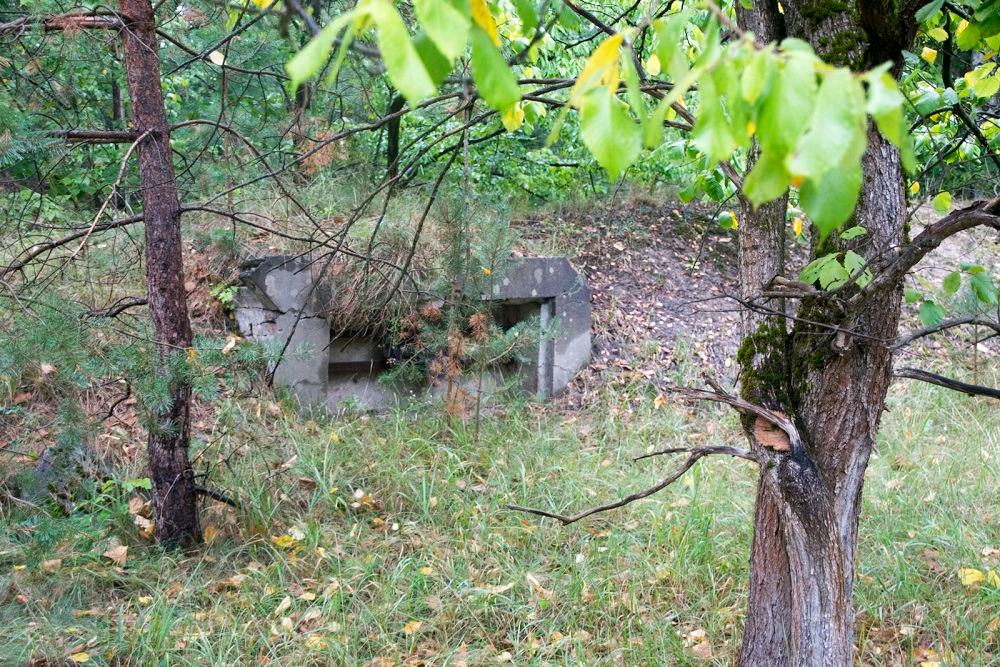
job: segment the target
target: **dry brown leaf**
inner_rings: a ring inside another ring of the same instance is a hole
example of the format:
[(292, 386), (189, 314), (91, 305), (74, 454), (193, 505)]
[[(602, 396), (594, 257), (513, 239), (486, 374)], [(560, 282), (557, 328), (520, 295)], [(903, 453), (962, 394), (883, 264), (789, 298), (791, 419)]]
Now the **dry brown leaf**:
[(41, 571), (49, 573), (53, 572), (59, 569), (62, 565), (62, 559), (50, 559), (42, 562), (40, 567)]
[(104, 557), (109, 559), (117, 566), (122, 567), (126, 564), (128, 551), (128, 547), (125, 545), (119, 545), (110, 549), (103, 554)]
[(712, 657), (712, 650), (711, 645), (706, 642), (699, 642), (693, 646), (691, 650), (696, 659), (704, 661), (710, 660)]
[(537, 576), (530, 572), (526, 574), (526, 579), (528, 582), (534, 595), (541, 599), (548, 599), (553, 596), (553, 592), (545, 588), (541, 583)]
[(292, 600), (291, 596), (285, 596), (276, 608), (273, 613), (274, 616), (279, 616), (283, 614), (286, 610), (290, 608), (292, 604)]
[(129, 513), (133, 515), (139, 514), (145, 506), (147, 501), (142, 498), (138, 496), (134, 496), (129, 500), (128, 509)]

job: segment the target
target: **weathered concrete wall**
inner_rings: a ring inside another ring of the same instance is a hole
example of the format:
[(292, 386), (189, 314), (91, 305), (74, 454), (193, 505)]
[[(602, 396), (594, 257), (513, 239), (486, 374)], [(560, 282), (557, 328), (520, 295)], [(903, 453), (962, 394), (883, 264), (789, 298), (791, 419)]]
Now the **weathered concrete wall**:
[[(381, 348), (371, 339), (346, 336), (331, 340), (330, 325), (323, 311), (328, 296), (325, 285), (317, 284), (316, 268), (305, 259), (269, 257), (246, 264), (236, 302), (236, 319), (243, 335), (283, 354), (273, 373), (275, 385), (288, 387), (305, 407), (339, 411), (347, 405), (369, 410), (387, 409), (404, 402), (426, 388), (415, 387), (393, 388), (376, 381), (385, 368)], [(541, 337), (534, 360), (519, 369), (525, 389), (546, 398), (563, 392), (575, 374), (589, 363), (591, 348), (591, 312), (589, 287), (565, 258), (517, 258), (482, 298), (508, 309), (509, 316), (522, 322), (537, 314), (541, 329), (550, 333)], [(501, 372), (493, 372), (483, 387), (488, 392), (503, 381)]]
[[(540, 353), (541, 381), (538, 391), (546, 396), (557, 395), (564, 391), (574, 376), (591, 361), (591, 316), (590, 291), (584, 279), (564, 257), (537, 257), (516, 259), (493, 287), (490, 295), (483, 295), (484, 300), (502, 301), (539, 300), (544, 307), (539, 307), (542, 327), (553, 327), (554, 334), (550, 340), (542, 342)], [(547, 364), (551, 369), (550, 375), (545, 378)]]
[(242, 285), (235, 299), (236, 319), (241, 332), (246, 337), (264, 344), (270, 351), (282, 354), (276, 367), (268, 368), (273, 375), (275, 385), (289, 388), (305, 408), (325, 408), (328, 379), (328, 350), (330, 339), (330, 328), (322, 307), (325, 297), (324, 287), (316, 281), (316, 268), (304, 258), (268, 257), (245, 265), (240, 277)]

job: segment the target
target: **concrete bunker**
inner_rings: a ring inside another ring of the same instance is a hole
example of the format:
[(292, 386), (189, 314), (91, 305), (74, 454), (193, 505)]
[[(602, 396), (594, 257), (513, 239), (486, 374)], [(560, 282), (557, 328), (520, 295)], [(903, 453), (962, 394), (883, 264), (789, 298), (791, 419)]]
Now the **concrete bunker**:
[[(321, 280), (319, 267), (304, 257), (271, 256), (246, 262), (241, 269), (240, 285), (235, 302), (235, 315), (241, 335), (264, 345), (280, 360), (271, 369), (275, 385), (288, 388), (304, 408), (337, 412), (349, 407), (365, 410), (389, 409), (433, 387), (380, 383), (379, 378), (388, 371), (390, 354), (381, 341), (367, 334), (332, 330), (326, 307), (337, 280)], [(479, 298), (492, 304), (496, 324), (505, 329), (527, 322), (536, 322), (540, 330), (535, 348), (524, 353), (521, 361), (491, 369), (491, 381), (484, 386), (484, 392), (513, 375), (524, 390), (545, 399), (562, 393), (577, 372), (589, 363), (591, 348), (591, 318), (590, 291), (581, 275), (562, 257), (513, 258), (508, 269)]]

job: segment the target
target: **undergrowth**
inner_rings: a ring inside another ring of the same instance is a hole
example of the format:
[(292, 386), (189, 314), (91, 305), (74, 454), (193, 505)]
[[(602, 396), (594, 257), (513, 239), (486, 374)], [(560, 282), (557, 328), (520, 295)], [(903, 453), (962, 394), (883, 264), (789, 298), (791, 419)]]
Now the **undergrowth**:
[[(524, 402), (485, 417), (476, 441), (474, 426), (443, 416), (438, 405), (389, 415), (306, 421), (270, 398), (218, 398), (196, 423), (194, 465), (211, 471), (211, 484), (236, 498), (239, 511), (213, 501), (203, 512), (209, 544), (194, 554), (163, 553), (143, 538), (142, 460), (122, 463), (99, 491), (68, 514), (19, 502), (5, 504), (0, 532), (0, 664), (77, 659), (100, 665), (196, 665), (611, 664), (731, 664), (738, 650), (745, 600), (755, 477), (750, 465), (729, 459), (704, 459), (679, 483), (645, 501), (565, 528), (504, 509), (508, 502), (558, 510), (580, 509), (646, 486), (665, 473), (670, 461), (630, 462), (633, 455), (673, 444), (728, 443), (739, 437), (734, 417), (718, 410), (658, 403), (643, 386), (602, 396), (578, 413)], [(895, 385), (865, 489), (856, 597), (859, 664), (893, 665), (940, 659), (945, 664), (988, 665), (1000, 660), (1000, 588), (989, 581), (964, 585), (957, 573), (962, 568), (999, 571), (1000, 421), (995, 403), (967, 399), (932, 386)]]

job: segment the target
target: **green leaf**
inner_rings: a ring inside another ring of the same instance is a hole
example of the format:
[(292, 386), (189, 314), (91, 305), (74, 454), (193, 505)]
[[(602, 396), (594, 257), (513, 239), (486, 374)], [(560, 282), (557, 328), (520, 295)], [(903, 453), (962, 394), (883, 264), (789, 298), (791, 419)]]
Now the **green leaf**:
[(888, 72), (874, 73), (868, 79), (868, 97), (866, 107), (867, 113), (871, 115), (877, 124), (880, 131), (886, 138), (899, 148), (907, 137), (903, 108), (905, 99), (892, 76)]
[(452, 69), (451, 62), (438, 49), (436, 44), (425, 32), (421, 31), (413, 39), (414, 46), (435, 87), (442, 83)]
[(769, 153), (763, 152), (745, 180), (743, 186), (744, 193), (756, 207), (765, 202), (775, 199), (783, 194), (789, 185), (790, 175), (784, 165), (784, 160), (775, 158)]
[(813, 57), (797, 53), (790, 56), (776, 72), (771, 88), (764, 98), (758, 119), (758, 139), (763, 151), (772, 153), (776, 157), (786, 155), (796, 144), (812, 115), (817, 88)]
[(689, 70), (689, 66), (685, 52), (685, 30), (690, 15), (690, 11), (683, 11), (664, 19), (654, 21), (656, 39), (654, 47), (662, 68), (675, 83), (686, 77)]
[[(703, 183), (703, 189), (705, 193), (712, 201), (721, 202), (728, 197), (723, 182), (723, 177), (716, 171), (709, 174), (703, 174), (698, 177)], [(738, 226), (735, 217), (731, 217), (731, 228), (735, 230)]]
[(832, 263), (837, 263), (838, 253), (830, 253), (814, 260), (807, 264), (800, 272), (800, 279), (805, 282), (810, 283), (817, 283), (822, 275), (827, 264)]
[(927, 35), (933, 39), (938, 42), (945, 42), (948, 38), (948, 31), (942, 27), (936, 27), (927, 31)]
[(850, 274), (844, 265), (837, 260), (835, 255), (835, 259), (824, 264), (820, 270), (819, 278), (819, 282), (822, 289), (835, 289), (841, 287), (848, 281)]
[(969, 23), (963, 30), (956, 35), (955, 42), (958, 48), (966, 51), (975, 50), (979, 44), (982, 34), (978, 23)]
[(772, 50), (762, 49), (753, 53), (740, 81), (741, 93), (744, 100), (750, 104), (754, 104), (765, 91), (769, 85), (777, 65)]
[(339, 33), (358, 15), (356, 11), (351, 11), (339, 16), (326, 26), (286, 63), (285, 69), (290, 78), (290, 87), (293, 92), (304, 82), (318, 73), (323, 66)]
[(935, 326), (944, 320), (945, 312), (941, 307), (932, 301), (926, 300), (921, 304), (918, 315), (920, 320), (925, 327)]
[(904, 290), (904, 299), (907, 304), (914, 304), (922, 298), (923, 296), (922, 292), (912, 289), (908, 288)]
[(961, 273), (956, 271), (948, 274), (942, 282), (942, 286), (945, 291), (950, 294), (954, 294), (959, 290), (961, 283)]
[(521, 99), (521, 92), (516, 79), (499, 51), (494, 45), (487, 33), (476, 25), (471, 28), (472, 55), (471, 53), (473, 76), (481, 96), (492, 109), (502, 111)]
[(710, 16), (708, 24), (704, 31), (701, 46), (701, 50), (693, 66), (706, 68), (710, 67), (717, 62), (722, 54), (722, 49), (720, 35), (720, 27), (718, 19), (714, 16)]
[[(844, 261), (844, 266), (847, 272), (851, 276), (860, 273), (855, 280), (857, 286), (862, 288), (872, 280), (873, 276), (871, 271), (865, 268), (867, 263), (865, 259), (853, 251), (849, 250), (845, 252)], [(858, 229), (857, 227), (852, 229)]]
[(941, 10), (945, 0), (933, 0), (922, 7), (916, 12), (915, 18), (917, 23), (922, 23)]
[(371, 17), (377, 28), (379, 50), (382, 55), (389, 79), (411, 104), (431, 96), (436, 92), (436, 87), (424, 64), (411, 40), (406, 27), (398, 12), (389, 0), (371, 0), (368, 6)]
[(640, 118), (647, 118), (647, 113), (645, 103), (641, 92), (638, 74), (634, 64), (631, 52), (627, 51), (621, 59), (621, 68), (628, 95), (629, 103), (634, 113)]
[(935, 211), (939, 213), (944, 213), (948, 212), (951, 206), (951, 196), (950, 192), (944, 191), (937, 194), (932, 200), (932, 205)]
[(855, 207), (860, 193), (862, 178), (862, 172), (860, 164), (837, 167), (828, 171), (818, 179), (806, 179), (800, 190), (800, 205), (820, 231), (820, 239), (825, 238), (831, 232), (849, 219)]
[(997, 288), (994, 284), (990, 275), (984, 272), (974, 274), (970, 281), (970, 286), (977, 299), (988, 306), (996, 305), (998, 300)]
[(860, 236), (867, 234), (867, 230), (861, 226), (855, 226), (846, 230), (839, 235), (842, 240), (850, 240)]
[(722, 161), (729, 158), (738, 145), (738, 141), (734, 134), (734, 129), (726, 116), (722, 107), (721, 98), (717, 91), (714, 80), (709, 77), (703, 77), (700, 83), (698, 116), (691, 133), (691, 138), (694, 144), (714, 162)]
[(414, 6), (419, 23), (436, 46), (438, 51), (448, 60), (449, 64), (465, 52), (470, 24), (468, 17), (443, 0), (414, 0)]
[(917, 96), (912, 100), (915, 108), (919, 114), (926, 116), (940, 109), (943, 105), (941, 95), (937, 90), (922, 85), (918, 90)]
[(816, 179), (839, 165), (845, 165), (859, 160), (866, 146), (866, 125), (864, 95), (861, 85), (849, 70), (838, 68), (827, 73), (819, 89), (808, 131), (803, 135), (787, 165), (791, 174)]
[(641, 148), (641, 129), (629, 116), (624, 105), (611, 92), (604, 88), (597, 88), (585, 96), (580, 113), (580, 124), (583, 141), (600, 165), (608, 171), (611, 178), (615, 179), (638, 158)]
[(529, 36), (535, 29), (538, 24), (538, 12), (534, 0), (512, 0), (522, 24), (522, 32), (525, 36)]

